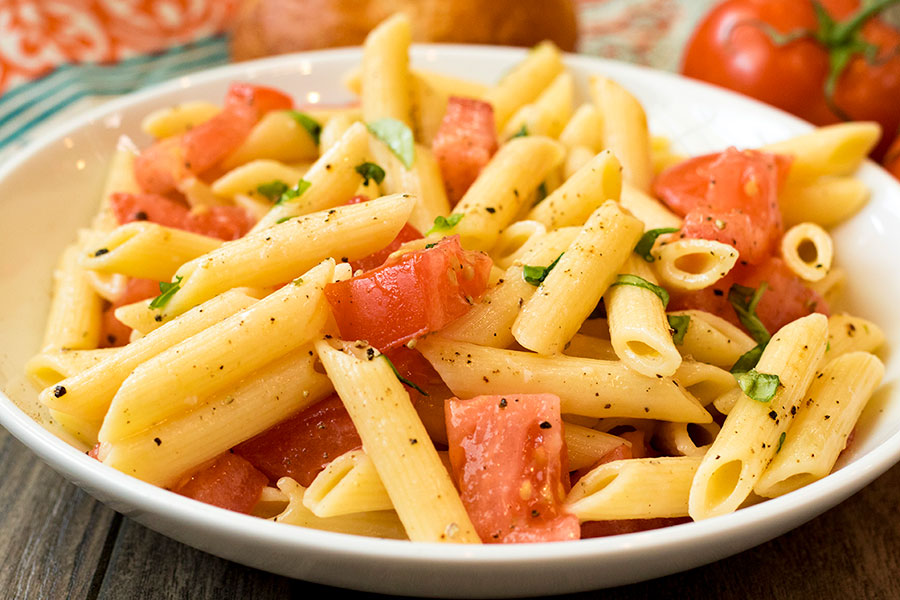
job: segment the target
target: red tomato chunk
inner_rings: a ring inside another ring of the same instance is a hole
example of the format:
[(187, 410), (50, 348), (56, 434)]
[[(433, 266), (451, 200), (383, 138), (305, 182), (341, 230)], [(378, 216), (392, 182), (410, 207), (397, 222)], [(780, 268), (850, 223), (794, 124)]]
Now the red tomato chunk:
[(459, 201), (498, 148), (493, 109), (490, 104), (479, 100), (461, 97), (450, 97), (445, 115), (432, 143), (433, 152), (440, 168), (452, 207)]
[(282, 477), (291, 477), (303, 486), (308, 486), (319, 472), (333, 460), (344, 453), (362, 447), (362, 442), (338, 395), (332, 395), (234, 448), (234, 453), (246, 459), (266, 475), (270, 481), (275, 482)]
[(778, 200), (778, 191), (786, 176), (791, 163), (791, 158), (752, 150), (739, 151), (733, 147), (723, 152), (696, 157), (670, 167), (661, 173), (654, 184), (654, 191), (672, 210), (685, 217), (681, 233), (683, 237), (714, 240), (736, 247), (743, 261), (754, 264), (761, 262), (772, 253), (782, 233), (782, 223)]
[(253, 221), (248, 213), (243, 208), (235, 206), (213, 206), (200, 209), (191, 209), (180, 203), (161, 195), (149, 194), (113, 193), (110, 198), (110, 204), (119, 224), (140, 220), (145, 220), (165, 226), (225, 240), (233, 240), (242, 237), (253, 225)]
[(463, 502), (482, 541), (507, 543), (559, 541), (579, 539), (579, 520), (575, 515), (564, 513), (563, 504), (567, 491), (564, 485), (568, 475), (568, 464), (558, 397), (551, 394), (513, 394), (506, 396), (481, 396), (468, 400), (450, 399), (445, 405), (450, 460)]
[(769, 332), (773, 333), (788, 323), (814, 312), (818, 312), (828, 315), (829, 309), (825, 300), (792, 272), (779, 257), (771, 257), (758, 265), (738, 265), (726, 276), (707, 288), (682, 294), (673, 294), (669, 308), (673, 310), (698, 309), (715, 314), (741, 327), (741, 325), (734, 309), (728, 301), (728, 291), (734, 283), (756, 289), (765, 281), (767, 287), (756, 309), (756, 313)]
[(136, 180), (144, 191), (163, 195), (175, 188), (180, 180), (192, 175), (200, 175), (214, 166), (242, 143), (253, 127), (268, 111), (290, 109), (293, 105), (291, 98), (274, 89), (234, 82), (226, 95), (223, 111), (181, 135), (161, 140), (147, 148), (135, 159), (134, 170)]
[(248, 513), (258, 501), (267, 482), (266, 476), (241, 457), (227, 452), (216, 458), (212, 464), (203, 468), (174, 490), (180, 494), (199, 501), (237, 512)]
[[(392, 253), (399, 249), (404, 243), (422, 238), (423, 237), (419, 231), (407, 223), (400, 231), (392, 242), (386, 247), (367, 256), (349, 263), (354, 273), (358, 270), (369, 271), (382, 265)], [(369, 197), (362, 195), (356, 195), (346, 204), (350, 205), (369, 201)]]
[(465, 313), (486, 289), (492, 261), (484, 253), (462, 250), (457, 235), (443, 239), (431, 248), (403, 254), (397, 260), (346, 281), (327, 284), (325, 294), (334, 314), (342, 338), (349, 340), (365, 340), (383, 352), (424, 334), (438, 330)]
[(156, 296), (160, 293), (159, 282), (150, 279), (134, 278), (129, 278), (126, 287), (121, 296), (103, 311), (101, 326), (101, 347), (119, 347), (128, 343), (130, 337), (131, 329), (116, 318), (114, 313), (117, 308)]

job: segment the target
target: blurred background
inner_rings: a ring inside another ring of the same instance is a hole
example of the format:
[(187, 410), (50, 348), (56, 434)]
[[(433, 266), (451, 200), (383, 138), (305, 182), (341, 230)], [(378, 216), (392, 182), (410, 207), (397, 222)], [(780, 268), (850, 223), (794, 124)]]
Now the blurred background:
[[(900, 0), (491, 0), (171, 0), (0, 0), (0, 159), (55, 122), (112, 97), (185, 74), (231, 62), (294, 51), (360, 44), (373, 25), (400, 9), (413, 18), (415, 40), (528, 46), (550, 38), (564, 50), (622, 60), (670, 71), (681, 71), (760, 98), (819, 124), (844, 118), (879, 120), (885, 129), (885, 139), (876, 156), (881, 160), (900, 120)], [(838, 85), (835, 98), (846, 104), (843, 111), (821, 98), (828, 69), (839, 63), (847, 90)], [(831, 27), (812, 7), (819, 2), (840, 26), (862, 15), (856, 28)], [(752, 33), (734, 34), (736, 18), (754, 23)], [(694, 66), (684, 63), (694, 39)], [(900, 174), (900, 145), (892, 156)], [(791, 65), (801, 76), (786, 70), (776, 73), (781, 65)], [(814, 89), (804, 89), (801, 80), (805, 75)], [(819, 102), (809, 100), (818, 91)], [(809, 35), (793, 36), (800, 29)]]

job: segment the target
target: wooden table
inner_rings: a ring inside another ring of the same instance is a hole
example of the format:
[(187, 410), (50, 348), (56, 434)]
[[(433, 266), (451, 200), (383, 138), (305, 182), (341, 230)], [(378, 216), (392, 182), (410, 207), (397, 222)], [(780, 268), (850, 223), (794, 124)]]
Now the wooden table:
[[(226, 561), (170, 540), (110, 510), (51, 470), (4, 430), (0, 429), (0, 592), (0, 598), (31, 599), (67, 598), (78, 599), (189, 598), (193, 600), (228, 598), (278, 599), (296, 593), (312, 594), (334, 592), (334, 588), (281, 577)], [(604, 598), (668, 598), (677, 594), (687, 598), (824, 600), (828, 598), (877, 599), (900, 598), (900, 465), (843, 504), (794, 531), (771, 542), (715, 564), (660, 579), (606, 591)], [(571, 595), (566, 598), (598, 598), (597, 592)], [(355, 597), (376, 596), (356, 592)]]

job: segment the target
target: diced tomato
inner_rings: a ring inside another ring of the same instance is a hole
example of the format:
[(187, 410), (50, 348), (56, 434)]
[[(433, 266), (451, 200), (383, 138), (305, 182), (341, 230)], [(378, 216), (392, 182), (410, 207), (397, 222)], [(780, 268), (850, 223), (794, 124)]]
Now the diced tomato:
[(184, 205), (161, 195), (148, 194), (115, 193), (110, 196), (111, 208), (120, 224), (140, 220), (145, 220), (169, 227), (180, 229), (225, 240), (234, 240), (244, 235), (253, 225), (253, 221), (247, 211), (237, 206), (215, 206), (190, 209)]
[(565, 498), (568, 466), (558, 397), (551, 394), (514, 394), (506, 396), (481, 396), (467, 400), (450, 399), (445, 405), (450, 463), (464, 504), (482, 541), (509, 543), (571, 540), (579, 538), (579, 521), (576, 516), (565, 512), (563, 502)]
[(444, 117), (432, 143), (432, 148), (442, 174), (451, 206), (458, 202), (496, 151), (498, 146), (493, 110), (489, 103), (470, 98), (458, 97), (450, 97)]
[(463, 250), (460, 245), (458, 235), (443, 239), (431, 248), (403, 254), (397, 260), (345, 281), (327, 284), (325, 292), (343, 339), (352, 340), (365, 340), (383, 352), (429, 332), (437, 331), (466, 312), (485, 291), (492, 261), (485, 253)]
[(254, 120), (258, 121), (267, 113), (274, 110), (288, 110), (293, 108), (293, 102), (291, 97), (274, 88), (238, 82), (234, 82), (230, 86), (225, 98), (224, 104), (225, 110), (242, 110), (251, 109)]
[[(369, 271), (382, 265), (389, 256), (407, 242), (423, 238), (420, 232), (415, 228), (407, 223), (398, 233), (395, 239), (386, 247), (367, 256), (349, 263), (355, 273), (358, 270)], [(358, 195), (351, 198), (347, 203), (349, 205), (367, 202), (370, 199), (364, 195)]]
[(728, 301), (728, 293), (733, 283), (756, 289), (765, 281), (767, 286), (757, 307), (756, 313), (771, 334), (788, 323), (813, 312), (830, 313), (827, 304), (822, 297), (806, 285), (777, 257), (771, 257), (758, 265), (738, 265), (727, 275), (708, 288), (686, 293), (673, 293), (669, 309), (674, 310), (697, 309), (715, 314), (739, 326), (740, 322), (734, 309)]
[(829, 311), (827, 304), (821, 296), (810, 288), (787, 267), (782, 259), (773, 257), (760, 265), (747, 269), (740, 279), (741, 285), (757, 289), (763, 282), (767, 282), (767, 287), (757, 307), (757, 314), (771, 334), (794, 320), (815, 312), (819, 312), (828, 315)]
[(261, 471), (273, 482), (282, 477), (291, 477), (303, 486), (308, 486), (319, 472), (333, 460), (344, 453), (362, 447), (362, 442), (343, 404), (337, 395), (332, 395), (251, 439), (233, 448), (234, 453), (244, 458)]
[(574, 471), (570, 474), (570, 483), (572, 486), (582, 477), (594, 469), (604, 464), (620, 460), (635, 458), (632, 453), (632, 447), (624, 443), (617, 446), (603, 455), (590, 466)]
[[(200, 175), (207, 171), (238, 147), (251, 131), (256, 122), (253, 111), (249, 109), (238, 110), (234, 109), (230, 110), (227, 108), (207, 121), (196, 126), (183, 134), (181, 144), (185, 169), (195, 175)], [(163, 189), (161, 193), (168, 191)]]
[(588, 521), (581, 524), (581, 538), (584, 539), (624, 534), (650, 530), (691, 522), (689, 517), (674, 518), (631, 519), (600, 521)]
[(271, 88), (235, 82), (230, 87), (225, 99), (223, 111), (181, 135), (161, 140), (147, 148), (136, 158), (134, 166), (135, 178), (143, 190), (151, 193), (164, 194), (174, 189), (179, 181), (191, 175), (199, 175), (207, 171), (240, 145), (260, 118), (270, 110), (290, 109), (293, 105), (292, 100), (282, 93)]
[(681, 232), (682, 237), (716, 240), (736, 247), (743, 261), (756, 264), (768, 257), (782, 232), (781, 214), (778, 204), (778, 191), (787, 175), (792, 158), (753, 150), (739, 151), (732, 147), (723, 152), (696, 157), (670, 167), (660, 174), (654, 184), (654, 191), (671, 209), (685, 217)]
[(266, 476), (255, 468), (246, 460), (227, 451), (215, 459), (213, 463), (192, 475), (188, 480), (173, 490), (180, 494), (199, 501), (237, 512), (248, 513), (258, 501), (267, 482)]
[(134, 174), (137, 184), (146, 192), (162, 194), (174, 189), (179, 181), (191, 175), (191, 170), (185, 166), (185, 161), (182, 134), (160, 140), (143, 150), (134, 160)]
[(150, 279), (134, 278), (129, 278), (122, 295), (105, 309), (102, 316), (101, 339), (101, 347), (118, 347), (127, 344), (132, 330), (116, 318), (114, 313), (117, 308), (156, 296), (160, 293), (159, 288), (159, 282)]

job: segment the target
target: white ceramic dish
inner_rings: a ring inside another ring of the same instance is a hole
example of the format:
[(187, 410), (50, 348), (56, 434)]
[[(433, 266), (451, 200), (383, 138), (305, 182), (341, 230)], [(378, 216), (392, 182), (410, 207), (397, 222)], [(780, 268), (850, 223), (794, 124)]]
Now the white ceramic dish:
[[(500, 597), (557, 594), (634, 582), (683, 570), (720, 559), (766, 541), (818, 515), (860, 489), (900, 459), (900, 396), (894, 388), (900, 367), (898, 357), (888, 354), (886, 382), (863, 416), (852, 452), (834, 474), (797, 492), (720, 518), (649, 532), (568, 543), (470, 547), (421, 544), (354, 537), (281, 525), (211, 507), (159, 489), (98, 464), (41, 427), (35, 392), (22, 376), (24, 362), (39, 348), (50, 292), (50, 274), (59, 253), (96, 210), (107, 159), (121, 133), (143, 144), (149, 141), (139, 131), (140, 118), (152, 110), (191, 99), (220, 100), (232, 79), (273, 85), (292, 93), (298, 101), (344, 102), (353, 99), (340, 85), (340, 76), (361, 59), (357, 48), (280, 57), (226, 67), (179, 79), (109, 103), (35, 142), (0, 169), (0, 389), (0, 423), (59, 472), (119, 512), (180, 541), (219, 556), (273, 572), (332, 585), (384, 593), (446, 597)], [(694, 154), (733, 145), (751, 147), (804, 131), (810, 126), (788, 115), (742, 97), (669, 74), (586, 57), (567, 58), (583, 89), (586, 73), (599, 72), (611, 76), (635, 93), (648, 109), (652, 132), (671, 136), (677, 151)], [(890, 344), (900, 343), (900, 313), (894, 309), (900, 293), (900, 280), (892, 270), (900, 243), (892, 233), (900, 230), (900, 185), (879, 168), (867, 163), (859, 174), (873, 190), (872, 202), (851, 221), (834, 231), (840, 263), (851, 272), (847, 293), (849, 308), (883, 326)], [(490, 83), (525, 54), (523, 50), (454, 46), (415, 47), (413, 64)]]

